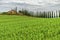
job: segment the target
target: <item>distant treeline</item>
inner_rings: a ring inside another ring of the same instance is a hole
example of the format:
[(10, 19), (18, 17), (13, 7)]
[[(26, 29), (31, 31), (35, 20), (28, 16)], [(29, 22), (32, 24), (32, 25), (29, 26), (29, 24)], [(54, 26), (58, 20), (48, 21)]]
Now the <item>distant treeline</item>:
[(21, 15), (31, 16), (38, 17), (49, 18), (60, 17), (60, 11), (50, 11), (46, 12), (46, 11), (41, 12), (40, 10), (40, 12), (36, 12), (25, 10), (19, 10), (18, 12), (13, 10), (12, 11), (4, 12), (0, 13), (3, 15), (19, 15), (23, 14)]
[(54, 18), (58, 17), (59, 19), (60, 15), (60, 11), (55, 10), (57, 11), (46, 11), (40, 12), (42, 11), (38, 12), (34, 12), (26, 10), (20, 10), (19, 13), (23, 13), (24, 15), (37, 17), (48, 18)]

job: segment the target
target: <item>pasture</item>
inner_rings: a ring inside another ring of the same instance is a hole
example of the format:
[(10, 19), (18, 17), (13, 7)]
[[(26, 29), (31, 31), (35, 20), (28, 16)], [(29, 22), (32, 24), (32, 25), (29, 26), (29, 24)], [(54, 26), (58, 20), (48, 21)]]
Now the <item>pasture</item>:
[(16, 15), (18, 16), (14, 15), (0, 15), (0, 40), (60, 40), (60, 18), (38, 18), (25, 16), (20, 16)]

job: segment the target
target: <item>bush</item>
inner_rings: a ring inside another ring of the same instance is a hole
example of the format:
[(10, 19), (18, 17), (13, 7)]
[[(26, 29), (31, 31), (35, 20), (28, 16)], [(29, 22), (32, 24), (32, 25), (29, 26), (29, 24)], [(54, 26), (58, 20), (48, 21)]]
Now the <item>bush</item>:
[(4, 15), (8, 14), (8, 12), (3, 12), (0, 14)]
[(20, 9), (19, 13), (22, 13), (24, 15), (30, 16), (30, 12), (26, 10), (22, 10), (22, 12)]

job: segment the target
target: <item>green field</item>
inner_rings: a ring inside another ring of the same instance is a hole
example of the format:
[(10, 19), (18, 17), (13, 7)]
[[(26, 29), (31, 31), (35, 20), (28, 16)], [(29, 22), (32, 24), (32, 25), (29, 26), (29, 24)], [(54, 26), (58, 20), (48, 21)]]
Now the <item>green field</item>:
[(14, 15), (10, 16), (12, 15), (0, 15), (0, 40), (60, 40), (60, 18), (39, 18), (31, 17), (23, 16), (19, 16), (17, 15), (18, 16)]

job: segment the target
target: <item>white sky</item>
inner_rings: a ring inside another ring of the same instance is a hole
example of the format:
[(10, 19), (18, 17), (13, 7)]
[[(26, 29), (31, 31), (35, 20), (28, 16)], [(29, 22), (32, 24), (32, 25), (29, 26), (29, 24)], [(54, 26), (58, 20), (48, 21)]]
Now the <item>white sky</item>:
[(34, 5), (41, 5), (52, 4), (60, 4), (60, 0), (0, 0), (0, 3), (5, 3), (3, 2), (7, 3), (12, 2), (22, 3), (26, 3)]
[[(59, 9), (60, 8), (60, 0), (0, 0), (0, 7), (2, 6), (3, 7), (7, 6), (4, 3), (11, 3), (11, 2), (16, 2), (16, 3), (27, 3), (32, 5), (41, 5), (39, 7), (42, 7), (44, 9), (46, 8), (46, 9), (49, 9), (49, 7), (53, 6), (51, 9), (53, 8), (54, 10), (58, 8)], [(0, 8), (0, 11), (2, 9), (5, 10), (6, 9)], [(8, 5), (9, 5), (9, 7), (11, 6), (9, 4), (7, 5), (8, 8)], [(56, 5), (58, 5), (57, 7)], [(24, 7), (26, 7), (25, 5)], [(55, 8), (54, 6), (56, 6)], [(57, 4), (55, 5), (55, 4)]]

